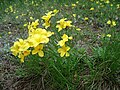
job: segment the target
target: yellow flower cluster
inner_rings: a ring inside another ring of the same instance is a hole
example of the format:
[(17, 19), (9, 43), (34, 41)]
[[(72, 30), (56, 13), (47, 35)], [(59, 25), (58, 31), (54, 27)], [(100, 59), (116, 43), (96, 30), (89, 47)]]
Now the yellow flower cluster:
[[(38, 19), (33, 22), (28, 22), (30, 23), (23, 25), (28, 27), (28, 35), (27, 39), (19, 39), (18, 41), (14, 42), (14, 44), (11, 48), (12, 53), (14, 56), (18, 56), (19, 59), (20, 57), (20, 61), (23, 62), (24, 62), (25, 57), (31, 54), (33, 54), (31, 55), (37, 54), (41, 57), (45, 56), (44, 55), (43, 49), (46, 44), (50, 41), (49, 38), (55, 33), (53, 32), (45, 30), (47, 29), (41, 28), (39, 26), (39, 19)], [(59, 41), (57, 45), (59, 45), (61, 48), (58, 49), (58, 54), (59, 52), (61, 57), (65, 56), (69, 56), (68, 50), (69, 52), (70, 48), (70, 47), (66, 45), (66, 42), (68, 42), (68, 40), (72, 40), (72, 37), (65, 34), (63, 34), (63, 35), (61, 38), (63, 39)], [(53, 15), (54, 17), (57, 12), (58, 14), (58, 10), (54, 9), (56, 10), (51, 11), (45, 14), (47, 15), (43, 16), (42, 15), (42, 19), (46, 22), (42, 25), (46, 27), (44, 28), (48, 28), (50, 25), (51, 20), (50, 22), (50, 20)], [(68, 27), (69, 27), (73, 26), (71, 25), (72, 21), (67, 21), (66, 22), (67, 18), (63, 18), (58, 21), (57, 22), (56, 28), (58, 28), (58, 32)]]
[[(30, 22), (28, 26), (29, 34), (29, 35), (27, 39), (23, 40), (24, 39), (19, 39), (19, 41), (14, 42), (14, 44), (11, 48), (11, 50), (13, 54), (13, 55), (17, 56), (18, 54), (18, 56), (21, 60), (21, 62), (24, 62), (24, 57), (29, 55), (31, 51), (33, 55), (34, 54), (37, 54), (37, 52), (39, 56), (42, 57), (44, 56), (44, 52), (42, 51), (43, 49), (44, 44), (47, 44), (49, 41), (49, 37), (53, 35), (54, 33), (55, 32), (46, 31), (46, 30), (41, 28), (37, 28), (38, 24), (39, 26), (38, 20), (38, 18), (36, 21), (31, 23), (30, 25)], [(29, 49), (32, 48), (34, 49)]]

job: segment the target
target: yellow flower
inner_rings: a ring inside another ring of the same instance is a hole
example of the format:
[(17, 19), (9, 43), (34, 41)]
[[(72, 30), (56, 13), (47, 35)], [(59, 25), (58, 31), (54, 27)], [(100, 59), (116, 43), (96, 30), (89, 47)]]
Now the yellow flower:
[(67, 18), (64, 18), (56, 22), (60, 24), (56, 25), (56, 28), (58, 28), (58, 32), (61, 31), (61, 30), (66, 28), (67, 27), (71, 27), (72, 25), (71, 26), (72, 21), (64, 21), (67, 20)]
[(14, 17), (17, 19), (18, 17), (19, 16)]
[(112, 27), (117, 25), (116, 24), (116, 23), (113, 19), (112, 21), (108, 20), (107, 23), (108, 24), (112, 26)]
[(109, 21), (108, 19), (107, 24), (109, 24), (110, 26), (111, 22), (110, 19)]
[(95, 9), (94, 8), (90, 8), (91, 11)]
[(77, 4), (72, 4), (72, 7), (75, 7), (76, 5)]
[(72, 37), (68, 37), (65, 33), (62, 37), (63, 40), (60, 40), (57, 45), (58, 45), (62, 46), (66, 44), (64, 43), (68, 41), (68, 39), (72, 40)]
[(69, 37), (65, 34), (63, 34), (62, 38), (64, 41), (68, 41), (68, 39), (72, 40), (72, 37)]
[(78, 2), (80, 1), (76, 1), (76, 4), (80, 3)]
[(116, 22), (114, 21), (112, 21), (112, 26), (116, 26)]
[(31, 17), (29, 18), (32, 20), (35, 18)]
[(105, 35), (108, 37), (111, 37), (111, 35), (109, 34)]
[(9, 9), (10, 7), (10, 12), (13, 12), (13, 8), (10, 4)]
[(111, 2), (108, 0), (106, 0), (105, 3), (107, 3), (107, 4)]
[(76, 14), (73, 14), (73, 17), (76, 17)]
[(11, 32), (8, 32), (8, 34), (11, 34)]
[(47, 13), (45, 14), (47, 15), (40, 17), (45, 21), (49, 21), (50, 19), (53, 15), (52, 13), (54, 12), (51, 11)]
[(67, 58), (69, 55), (68, 50), (69, 52), (70, 48), (69, 46), (64, 46), (66, 45), (62, 46), (62, 47), (58, 49), (58, 53), (60, 53), (60, 56), (63, 57), (65, 55)]
[(79, 31), (82, 29), (78, 28), (75, 30)]
[(84, 20), (87, 21), (88, 19), (88, 17), (85, 17)]
[(44, 52), (42, 51), (43, 49), (43, 44), (39, 44), (41, 45), (36, 46), (32, 52), (32, 54), (37, 54), (37, 52), (39, 56), (42, 57), (44, 56)]

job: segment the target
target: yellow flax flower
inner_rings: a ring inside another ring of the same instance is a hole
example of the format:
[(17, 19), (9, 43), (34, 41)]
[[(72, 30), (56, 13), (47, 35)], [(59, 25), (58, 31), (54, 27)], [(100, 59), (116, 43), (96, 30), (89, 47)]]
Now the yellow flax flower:
[(109, 21), (108, 19), (107, 24), (109, 24), (110, 26), (111, 22), (110, 19)]
[(66, 28), (67, 27), (71, 27), (72, 25), (71, 26), (72, 21), (64, 21), (68, 19), (67, 18), (62, 18), (64, 19), (60, 19), (60, 20), (56, 22), (60, 24), (56, 25), (56, 28), (58, 28), (58, 32), (61, 31), (61, 30)]
[(116, 26), (116, 22), (114, 21), (112, 21), (112, 26)]
[(108, 34), (105, 36), (110, 37), (111, 37), (111, 34)]
[(39, 44), (41, 45), (36, 46), (32, 52), (32, 54), (37, 54), (37, 52), (39, 56), (42, 57), (44, 56), (44, 52), (42, 51), (43, 49), (43, 44)]
[(91, 11), (95, 10), (93, 9), (95, 8), (90, 8)]
[(87, 21), (88, 19), (88, 17), (85, 17), (84, 20)]
[(60, 56), (63, 57), (65, 55), (67, 58), (69, 55), (68, 50), (69, 52), (70, 48), (69, 46), (64, 46), (66, 45), (62, 46), (62, 47), (58, 49), (58, 53), (60, 53)]
[(62, 40), (59, 41), (57, 45), (58, 45), (62, 46), (66, 44), (64, 43), (68, 41), (68, 39), (72, 40), (72, 37), (68, 37), (65, 33), (62, 37)]

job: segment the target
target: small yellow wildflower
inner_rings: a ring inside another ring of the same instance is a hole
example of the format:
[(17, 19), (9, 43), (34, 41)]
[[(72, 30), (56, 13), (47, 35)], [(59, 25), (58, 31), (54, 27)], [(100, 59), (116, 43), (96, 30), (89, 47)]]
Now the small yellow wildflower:
[(11, 34), (11, 32), (8, 32), (8, 34)]
[(116, 22), (114, 21), (112, 21), (112, 26), (116, 26)]
[(80, 3), (78, 2), (80, 1), (76, 1), (76, 4)]
[(58, 49), (58, 53), (60, 53), (60, 56), (63, 57), (65, 55), (67, 58), (69, 55), (68, 50), (69, 52), (70, 48), (69, 46), (64, 46), (66, 45), (62, 46), (62, 47)]
[(111, 35), (109, 34), (105, 35), (108, 37), (111, 37)]
[(33, 20), (35, 18), (31, 17), (30, 16), (30, 20)]
[(105, 3), (107, 3), (107, 4), (111, 2), (108, 0), (106, 0)]
[(88, 17), (85, 17), (84, 20), (87, 21), (88, 19)]
[(75, 30), (79, 31), (82, 29), (78, 28)]
[(27, 23), (22, 26), (26, 27), (27, 25)]
[(110, 19), (109, 21), (108, 19), (107, 24), (109, 24), (110, 26), (111, 22)]
[(73, 14), (73, 17), (76, 17), (76, 14)]
[(72, 7), (75, 7), (76, 5), (77, 4), (72, 4)]
[(14, 17), (17, 19), (18, 17), (19, 16)]
[(95, 8), (90, 8), (91, 11), (95, 10), (93, 9)]

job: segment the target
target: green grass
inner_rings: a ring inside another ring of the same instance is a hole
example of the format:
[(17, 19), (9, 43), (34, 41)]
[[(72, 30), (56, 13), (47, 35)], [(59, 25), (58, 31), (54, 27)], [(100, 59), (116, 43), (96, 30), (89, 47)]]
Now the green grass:
[[(119, 90), (120, 78), (119, 74), (120, 72), (120, 31), (120, 13), (119, 15), (120, 4), (119, 0), (110, 0), (110, 3), (105, 3), (105, 1), (97, 0), (98, 1), (92, 0), (94, 1), (88, 0), (78, 0), (79, 1), (77, 4), (77, 0), (20, 0), (14, 0), (6, 1), (4, 0), (0, 2), (0, 42), (2, 45), (0, 46), (1, 56), (5, 55), (5, 58), (0, 57), (1, 61), (7, 60), (11, 60), (16, 66), (15, 74), (12, 74), (19, 78), (19, 81), (14, 82), (13, 86), (16, 85), (16, 87), (22, 90), (26, 88), (36, 90), (39, 88), (43, 89), (56, 90)], [(51, 27), (46, 30), (55, 32), (55, 35), (50, 37), (50, 41), (45, 47), (43, 51), (45, 52), (45, 57), (41, 58), (37, 55), (31, 55), (25, 58), (25, 62), (21, 64), (19, 61), (19, 59), (11, 55), (10, 47), (12, 46), (14, 42), (18, 40), (19, 37), (24, 39), (28, 37), (28, 33), (27, 27), (22, 26), (29, 22), (35, 21), (38, 18), (40, 23), (39, 27), (42, 27), (43, 22), (41, 18), (46, 13), (57, 8), (60, 12), (54, 17), (51, 18)], [(61, 37), (65, 32), (69, 36), (73, 36), (73, 40), (71, 40), (66, 44), (71, 47), (70, 52), (69, 50), (70, 56), (61, 58), (57, 51), (58, 48), (57, 43), (61, 38)], [(74, 26), (81, 29), (80, 31), (77, 31), (76, 28), (68, 28), (65, 30), (60, 31), (62, 32), (57, 32), (56, 26), (56, 22), (62, 18), (67, 18), (67, 20), (71, 20)], [(107, 24), (107, 20), (116, 21), (116, 26), (112, 26)], [(87, 21), (84, 20), (85, 17), (89, 17)], [(76, 6), (72, 8), (72, 4), (76, 4)], [(107, 37), (107, 33), (111, 35), (111, 37)], [(90, 8), (95, 8), (92, 12)], [(22, 83), (22, 81), (27, 81), (26, 83)], [(76, 13), (76, 17), (72, 16)], [(29, 19), (33, 16), (33, 20)], [(2, 67), (4, 67), (4, 63), (2, 63)], [(4, 82), (1, 86), (5, 84)], [(11, 34), (8, 33), (11, 32)], [(3, 73), (4, 75), (4, 70)]]

